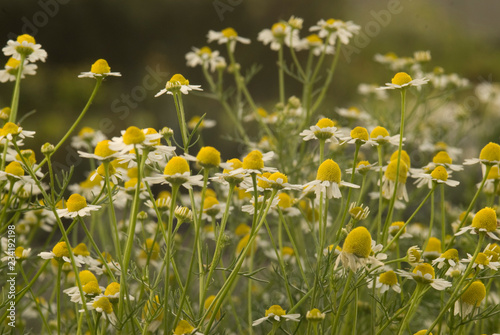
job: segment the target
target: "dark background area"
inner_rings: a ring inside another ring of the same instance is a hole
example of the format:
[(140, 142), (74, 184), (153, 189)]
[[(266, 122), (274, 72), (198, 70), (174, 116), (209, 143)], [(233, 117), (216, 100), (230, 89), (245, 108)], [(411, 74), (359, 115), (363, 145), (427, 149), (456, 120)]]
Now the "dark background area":
[[(48, 53), (47, 63), (38, 63), (37, 75), (28, 77), (22, 84), (19, 116), (36, 110), (23, 124), (25, 129), (37, 131), (37, 141), (56, 143), (78, 115), (88, 99), (94, 84), (93, 80), (76, 78), (80, 72), (89, 71), (92, 63), (99, 58), (106, 58), (113, 71), (121, 72), (122, 78), (107, 78), (82, 124), (103, 130), (111, 137), (131, 125), (160, 128), (167, 125), (177, 130), (177, 121), (172, 99), (165, 96), (153, 98), (173, 73), (182, 73), (193, 84), (205, 85), (200, 68), (187, 68), (184, 56), (193, 46), (200, 47), (206, 45), (206, 34), (211, 29), (219, 31), (227, 27), (234, 27), (242, 37), (252, 38), (251, 45), (238, 45), (236, 56), (244, 69), (255, 63), (263, 65), (263, 69), (256, 75), (249, 87), (259, 105), (271, 109), (278, 97), (277, 84), (276, 53), (256, 40), (258, 32), (281, 19), (287, 20), (292, 15), (304, 18), (303, 37), (309, 34), (308, 29), (320, 19), (337, 18), (345, 21), (352, 20), (366, 31), (374, 26), (373, 22), (384, 22), (347, 62), (346, 56), (341, 58), (331, 89), (320, 113), (326, 115), (336, 107), (347, 107), (358, 99), (356, 88), (360, 82), (383, 84), (394, 74), (373, 61), (374, 54), (392, 51), (401, 56), (411, 56), (415, 50), (430, 50), (433, 58), (432, 65), (442, 66), (446, 72), (456, 72), (475, 83), (486, 77), (496, 82), (500, 76), (500, 31), (498, 21), (500, 3), (494, 0), (474, 1), (463, 0), (451, 1), (366, 1), (228, 0), (202, 1), (186, 0), (182, 1), (152, 0), (148, 1), (88, 0), (8, 1), (2, 0), (0, 7), (0, 35), (4, 43), (22, 33), (31, 33)], [(207, 118), (218, 120), (218, 127), (206, 131), (205, 144), (223, 146), (221, 136), (229, 125), (218, 103), (200, 96), (189, 95), (185, 100), (187, 117), (207, 113)], [(13, 82), (0, 85), (0, 107), (10, 105)], [(386, 20), (379, 15), (395, 4), (401, 11)], [(212, 49), (217, 49), (226, 57), (225, 47), (212, 43)], [(123, 94), (135, 97), (132, 104), (125, 104)], [(287, 89), (287, 96), (298, 93), (291, 84)], [(159, 73), (157, 80), (151, 80), (151, 71)], [(102, 122), (107, 117), (111, 122)], [(122, 107), (118, 113), (116, 107)]]

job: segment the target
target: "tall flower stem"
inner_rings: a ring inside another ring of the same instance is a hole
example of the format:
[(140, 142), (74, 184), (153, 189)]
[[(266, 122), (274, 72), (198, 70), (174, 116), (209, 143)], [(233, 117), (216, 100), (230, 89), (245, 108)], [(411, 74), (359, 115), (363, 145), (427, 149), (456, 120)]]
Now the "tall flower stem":
[[(197, 219), (196, 226), (197, 230), (200, 230), (202, 221), (202, 216), (204, 207), (204, 203), (206, 195), (206, 191), (208, 182), (209, 170), (205, 168), (203, 178), (203, 186), (201, 196), (200, 207), (199, 214)], [(200, 263), (199, 285), (199, 296), (200, 314), (201, 312), (201, 307), (203, 304), (205, 297), (205, 271), (202, 267), (204, 265)], [(201, 262), (201, 247), (198, 243), (199, 248), (198, 251), (199, 255), (199, 259)], [(193, 205), (195, 203), (192, 201)]]
[(182, 97), (182, 93), (180, 92), (174, 92), (173, 97), (174, 95), (174, 101), (177, 113), (178, 120), (184, 147), (185, 154), (186, 152), (187, 154), (189, 149), (188, 136), (188, 132), (187, 125), (185, 120), (184, 105), (183, 107)]
[(283, 44), (282, 42), (278, 51), (278, 58), (279, 78), (279, 93), (280, 101), (283, 105), (285, 101), (285, 88), (284, 73), (283, 52)]
[(62, 266), (62, 262), (60, 260), (58, 263), (57, 277), (56, 280), (56, 290), (57, 310), (57, 334), (61, 334), (61, 306), (60, 287)]
[(351, 283), (352, 278), (354, 274), (352, 270), (350, 269), (349, 268), (349, 273), (344, 288), (339, 305), (337, 309), (333, 323), (332, 330), (331, 334), (333, 335), (337, 334), (337, 330), (340, 319), (340, 315), (342, 314), (344, 310), (344, 306), (348, 293), (349, 290), (350, 292), (350, 288), (349, 284)]
[(383, 205), (383, 192), (382, 188), (383, 170), (382, 171), (383, 163), (383, 159), (382, 146), (381, 144), (377, 146), (378, 159), (379, 171), (379, 192), (377, 220), (376, 227), (377, 225), (377, 242), (380, 242), (381, 234), (382, 219)]
[(441, 241), (445, 242), (446, 236), (446, 221), (445, 202), (445, 189), (444, 184), (441, 184), (441, 195), (440, 199), (441, 223)]
[(16, 123), (18, 109), (20, 92), (20, 87), (23, 69), (26, 56), (25, 54), (21, 54), (20, 62), (17, 71), (16, 76), (16, 80), (13, 93), (11, 104), (11, 112), (9, 116), (9, 122)]
[(113, 241), (115, 245), (115, 249), (117, 253), (117, 258), (121, 265), (122, 256), (120, 239), (119, 238), (117, 223), (115, 210), (113, 202), (113, 190), (111, 186), (110, 180), (109, 167), (109, 162), (104, 160), (103, 164), (105, 172), (105, 182), (108, 194), (109, 207), (108, 209), (110, 224), (111, 225)]
[[(344, 223), (347, 213), (349, 206), (351, 195), (352, 189), (353, 188), (349, 187), (346, 203), (345, 203), (343, 212), (336, 236), (336, 240), (340, 237), (340, 233), (344, 225)], [(353, 184), (354, 182), (355, 175), (356, 171), (357, 157), (358, 159), (359, 150), (361, 145), (362, 144), (357, 141), (356, 142), (355, 152), (354, 155), (352, 173), (350, 183)]]

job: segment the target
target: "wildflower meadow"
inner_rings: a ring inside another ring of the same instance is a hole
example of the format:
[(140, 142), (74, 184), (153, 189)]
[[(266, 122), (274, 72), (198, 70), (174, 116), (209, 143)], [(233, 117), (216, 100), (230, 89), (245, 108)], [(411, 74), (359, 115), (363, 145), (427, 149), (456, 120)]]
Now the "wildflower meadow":
[[(341, 57), (353, 47), (352, 42), (362, 29), (348, 18), (326, 18), (310, 23), (294, 15), (262, 29), (257, 36), (239, 36), (238, 26), (199, 32), (207, 42), (175, 54), (187, 62), (184, 68), (172, 69), (172, 76), (148, 99), (160, 99), (177, 121), (171, 124), (130, 124), (110, 136), (86, 124), (86, 114), (97, 96), (106, 98), (108, 82), (122, 80), (126, 73), (97, 54), (93, 63), (72, 76), (74, 81), (90, 81), (94, 86), (82, 100), (82, 109), (57, 142), (34, 146), (38, 131), (25, 126), (26, 120), (38, 117), (23, 108), (22, 89), (52, 53), (38, 37), (22, 33), (2, 47), (5, 66), (0, 72), (1, 90), (11, 90), (11, 104), (0, 109), (0, 203), (1, 266), (0, 329), (2, 334), (304, 334), (491, 335), (500, 333), (499, 258), (500, 141), (498, 134), (486, 140), (473, 129), (477, 125), (464, 107), (469, 93), (477, 97), (484, 117), (500, 106), (500, 85), (486, 82), (477, 84), (436, 64), (429, 49), (406, 55), (391, 53), (372, 55), (372, 66), (386, 69), (387, 77), (373, 77), (359, 83), (355, 105), (325, 107), (333, 83), (344, 80), (336, 74), (339, 67), (350, 67)], [(206, 132), (216, 124), (203, 107), (188, 103), (193, 96), (215, 101), (229, 127), (216, 138), (207, 138)], [(251, 47), (266, 49), (276, 66), (263, 69), (238, 60)], [(250, 87), (258, 71), (267, 71), (272, 81), (261, 84), (275, 95), (272, 104), (260, 102)], [(63, 169), (57, 161), (57, 151), (70, 144), (83, 163)], [(239, 150), (238, 157), (228, 153), (216, 141), (223, 139)], [(205, 80), (196, 83), (184, 74), (188, 68), (199, 71)]]

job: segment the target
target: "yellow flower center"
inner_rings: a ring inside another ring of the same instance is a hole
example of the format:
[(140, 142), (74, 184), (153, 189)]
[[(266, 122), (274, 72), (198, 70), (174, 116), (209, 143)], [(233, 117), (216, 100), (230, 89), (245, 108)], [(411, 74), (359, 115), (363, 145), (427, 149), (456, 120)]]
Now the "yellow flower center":
[(235, 170), (241, 168), (243, 164), (239, 159), (235, 158), (229, 160), (225, 163), (229, 163), (233, 165), (230, 166), (232, 167), (228, 169), (224, 169), (223, 172), (225, 174), (229, 173), (230, 171)]
[(185, 320), (180, 320), (176, 327), (174, 331), (174, 335), (180, 335), (191, 334), (191, 333), (195, 328), (189, 324), (190, 323)]
[(394, 271), (390, 270), (390, 271), (385, 272), (380, 275), (379, 278), (380, 283), (391, 286), (396, 285), (398, 282), (397, 277)]
[(73, 253), (78, 256), (78, 255), (86, 257), (86, 256), (90, 256), (90, 252), (89, 252), (87, 247), (84, 243), (80, 243), (74, 248), (73, 249)]
[(252, 151), (243, 159), (242, 166), (245, 169), (255, 170), (259, 170), (263, 168), (264, 167), (264, 163), (262, 153), (259, 151), (256, 150)]
[(281, 253), (284, 256), (293, 256), (294, 254), (294, 250), (290, 247), (285, 246), (285, 247), (282, 248)]
[(66, 205), (69, 212), (76, 212), (86, 207), (87, 203), (85, 198), (79, 194), (72, 194), (68, 199)]
[(79, 131), (78, 135), (79, 137), (84, 139), (89, 138), (95, 134), (95, 130), (93, 128), (89, 127), (84, 127)]
[(461, 294), (460, 300), (465, 303), (476, 307), (480, 305), (481, 301), (482, 302), (486, 295), (486, 290), (485, 286), (481, 281), (477, 280), (472, 283), (462, 295)]
[(396, 221), (398, 222), (393, 222), (390, 227), (390, 232), (392, 236), (396, 235), (402, 228), (403, 230), (402, 234), (403, 233), (405, 233), (406, 229), (407, 228), (403, 228), (405, 222), (401, 221)]
[(147, 241), (146, 242), (145, 245), (146, 253), (151, 253), (150, 259), (157, 259), (159, 255), (160, 249), (159, 245), (153, 239), (149, 238), (145, 240)]
[(21, 43), (26, 41), (28, 43), (36, 44), (35, 39), (34, 37), (28, 34), (24, 34), (17, 37), (17, 42)]
[(493, 243), (489, 244), (486, 248), (486, 250), (489, 250), (498, 254), (500, 254), (500, 246), (496, 243)]
[(98, 300), (96, 301), (91, 305), (95, 308), (101, 308), (106, 314), (110, 314), (113, 313), (113, 309), (112, 305), (107, 297), (102, 297)]
[[(401, 161), (402, 161), (409, 167), (411, 166), (411, 162), (410, 158), (408, 154), (405, 150), (401, 150)], [(393, 161), (398, 159), (398, 152), (397, 150), (391, 155), (390, 160), (391, 161)]]
[[(237, 245), (236, 250), (236, 254), (239, 255), (247, 245), (249, 243), (250, 235), (251, 234), (248, 234), (241, 238)], [(252, 248), (255, 250), (257, 246), (255, 239)], [(246, 255), (244, 256), (248, 256), (250, 254), (251, 248), (249, 248)]]
[(292, 204), (292, 201), (290, 196), (286, 193), (280, 193), (278, 196), (279, 201), (278, 203), (279, 207), (284, 208), (290, 208)]
[(173, 88), (178, 88), (183, 85), (189, 85), (189, 82), (183, 75), (179, 74), (174, 74), (168, 82), (167, 81), (166, 88), (167, 90)]
[(247, 225), (243, 223), (242, 223), (238, 225), (235, 230), (235, 235), (239, 236), (243, 236), (247, 234), (251, 231), (251, 228)]
[(431, 274), (432, 277), (430, 278), (434, 279), (435, 277), (435, 271), (431, 264), (425, 263), (421, 263), (423, 264), (419, 264), (414, 268), (413, 273), (416, 274), (419, 270), (422, 274), (422, 276), (426, 275), (427, 274)]
[(369, 137), (369, 135), (367, 129), (363, 127), (355, 127), (350, 133), (351, 138), (358, 140), (364, 141), (368, 141)]
[(0, 131), (0, 136), (5, 136), (9, 134), (14, 135), (16, 135), (20, 133), (21, 132), (21, 128), (17, 125), (16, 124), (11, 122), (7, 122)]
[(59, 242), (53, 247), (52, 251), (55, 255), (55, 257), (60, 258), (65, 257), (63, 256), (69, 257), (69, 251), (66, 242)]
[(433, 158), (433, 162), (437, 164), (452, 164), (452, 160), (451, 158), (446, 151), (439, 151)]
[(332, 120), (328, 118), (323, 118), (319, 120), (316, 125), (317, 126), (320, 128), (333, 127), (335, 126), (335, 122)]
[(221, 32), (223, 36), (229, 39), (232, 39), (237, 37), (238, 35), (236, 31), (233, 28), (229, 27), (224, 29)]
[[(258, 178), (257, 182), (257, 186), (265, 189), (270, 188), (270, 184), (267, 180)], [(260, 175), (260, 177), (268, 179), (271, 174), (270, 172), (264, 172), (264, 173)]]
[(207, 55), (211, 55), (212, 51), (208, 46), (205, 46), (200, 49), (199, 50), (199, 54), (201, 55), (205, 54)]
[(326, 21), (326, 25), (330, 25), (329, 26), (333, 25), (336, 21), (335, 19), (331, 18), (327, 20)]
[[(146, 135), (158, 134), (158, 132), (153, 128), (146, 128)], [(149, 142), (151, 142), (151, 145), (155, 146), (160, 145), (162, 139), (158, 138)]]
[(407, 250), (407, 254), (408, 260), (412, 263), (417, 263), (420, 261), (421, 257), (421, 252), (418, 248), (414, 246), (415, 247), (411, 247)]
[(318, 322), (319, 321), (324, 320), (325, 316), (326, 315), (319, 310), (320, 309), (315, 308), (307, 312), (306, 316), (307, 320), (314, 322)]
[(104, 294), (107, 295), (112, 296), (116, 294), (117, 293), (119, 293), (120, 289), (120, 284), (116, 282), (111, 282), (107, 287)]
[(219, 204), (219, 202), (216, 197), (211, 196), (207, 196), (204, 201), (203, 209), (206, 210), (211, 208), (214, 206)]
[(214, 148), (210, 146), (205, 146), (207, 147), (202, 147), (196, 157), (200, 165), (206, 168), (217, 167), (219, 166), (221, 160), (220, 153), (219, 151)]
[[(2, 119), (7, 120), (9, 117), (11, 113), (11, 108), (9, 107), (5, 107), (1, 109), (0, 110), (0, 119)], [(0, 129), (0, 135), (1, 133), (1, 127)]]
[(448, 178), (448, 173), (444, 167), (442, 166), (437, 166), (431, 173), (431, 177), (438, 180), (446, 181)]
[(311, 34), (306, 37), (307, 41), (311, 44), (320, 44), (322, 43), (322, 39), (316, 34)]
[(412, 81), (412, 80), (411, 76), (404, 72), (400, 72), (396, 74), (395, 75), (391, 80), (392, 84), (398, 85), (400, 86), (408, 83)]
[(490, 143), (483, 147), (483, 148), (480, 153), (480, 157), (479, 155), (480, 160), (484, 160), (490, 162), (496, 161), (496, 162), (500, 161), (500, 145), (496, 144), (497, 143), (490, 142)]
[(440, 256), (442, 258), (444, 258), (448, 260), (454, 260), (458, 261), (459, 257), (457, 249), (451, 248), (453, 249), (449, 249)]
[(341, 180), (341, 171), (339, 166), (337, 163), (330, 159), (328, 159), (323, 162), (318, 169), (316, 179), (322, 181), (327, 181), (334, 182), (338, 184), (340, 184)]
[(284, 37), (285, 35), (286, 25), (282, 23), (274, 23), (271, 29), (272, 33), (275, 37)]
[(79, 273), (79, 277), (82, 285), (86, 285), (87, 283), (92, 282), (92, 281), (97, 282), (97, 278), (96, 277), (93, 273), (88, 270), (84, 270)]
[(485, 265), (485, 266), (489, 264), (490, 262), (490, 260), (488, 256), (484, 253), (479, 252), (475, 260), (475, 262), (476, 264)]
[(371, 249), (371, 244), (372, 240), (369, 231), (364, 227), (357, 227), (350, 232), (347, 236), (344, 243), (343, 248), (344, 252), (350, 253), (362, 258), (366, 258), (370, 255)]
[(129, 129), (128, 127), (123, 136), (123, 142), (128, 145), (131, 144), (137, 144), (141, 143), (146, 139), (145, 135), (143, 131), (137, 127), (133, 126), (129, 127)]
[(5, 66), (5, 67), (9, 67), (13, 69), (17, 69), (20, 64), (20, 60), (18, 60), (14, 58), (11, 57), (7, 62)]
[(109, 146), (110, 140), (105, 140), (98, 142), (94, 150), (94, 154), (97, 156), (102, 157), (108, 157), (116, 153), (116, 151), (110, 149)]
[(185, 159), (181, 157), (177, 156), (171, 158), (165, 167), (164, 171), (164, 175), (171, 176), (177, 174), (177, 173), (182, 174), (186, 172), (190, 172), (189, 165)]
[[(104, 177), (106, 173), (104, 164), (99, 164), (101, 165), (97, 168), (97, 172), (99, 175)], [(113, 165), (109, 164), (108, 163), (108, 167), (109, 175), (114, 175), (116, 172), (116, 170)]]
[(5, 167), (5, 172), (16, 176), (24, 176), (24, 170), (19, 162), (15, 161), (14, 161), (10, 163)]
[(497, 228), (497, 217), (496, 212), (493, 208), (485, 207), (476, 213), (472, 221), (472, 227), (479, 229), (485, 229), (489, 232), (494, 232)]
[(272, 305), (269, 309), (265, 311), (265, 315), (266, 317), (270, 315), (268, 314), (272, 314), (271, 313), (276, 316), (281, 316), (286, 315), (286, 311), (282, 309), (283, 308), (279, 305)]
[(95, 63), (92, 64), (91, 68), (91, 72), (95, 74), (101, 74), (110, 73), (111, 71), (109, 66), (106, 60), (102, 59), (98, 59)]
[(22, 258), (23, 254), (24, 249), (25, 250), (24, 248), (20, 246), (21, 247), (17, 247), (15, 250), (15, 256), (18, 258)]
[[(215, 299), (215, 295), (211, 295), (205, 300), (204, 305), (204, 309), (207, 310), (208, 310), (210, 306), (214, 300)], [(216, 319), (220, 319), (220, 316), (221, 314), (219, 309), (216, 314)], [(207, 315), (207, 318), (210, 318), (212, 315), (213, 306), (212, 308)]]
[(435, 237), (431, 237), (429, 240), (425, 249), (425, 252), (438, 252), (440, 255), (441, 253), (441, 241), (437, 238)]
[(498, 179), (500, 178), (500, 174), (499, 167), (497, 165), (493, 165), (490, 170), (488, 174), (487, 179)]
[[(27, 150), (21, 150), (21, 152), (22, 156), (26, 159), (31, 166), (36, 163), (35, 151), (34, 153), (34, 151), (30, 149), (25, 149)], [(16, 155), (16, 160), (21, 161), (21, 158), (19, 154)]]
[(279, 172), (274, 172), (276, 173), (271, 174), (268, 179), (272, 181), (278, 182), (278, 179), (282, 179), (281, 184), (289, 182), (288, 181), (287, 176)]
[(491, 250), (485, 250), (484, 253), (489, 259), (492, 262), (498, 262), (500, 254), (497, 253)]
[[(387, 167), (386, 172), (385, 170), (384, 176), (389, 180), (395, 182), (397, 175), (398, 177), (397, 170), (397, 160), (392, 160)], [(401, 159), (400, 166), (398, 182), (401, 183), (406, 183), (407, 178), (408, 168), (404, 161), (402, 160)]]
[(386, 137), (390, 136), (386, 128), (379, 126), (377, 126), (377, 127), (373, 129), (370, 135), (370, 137), (374, 139), (380, 136), (382, 137)]
[[(413, 334), (416, 335), (425, 335), (427, 333), (427, 329), (423, 329), (425, 330), (421, 330)], [(433, 335), (432, 331), (431, 333), (430, 331), (429, 335)]]
[(97, 295), (101, 293), (102, 292), (97, 281), (91, 281), (84, 285), (83, 286), (83, 292), (89, 295)]

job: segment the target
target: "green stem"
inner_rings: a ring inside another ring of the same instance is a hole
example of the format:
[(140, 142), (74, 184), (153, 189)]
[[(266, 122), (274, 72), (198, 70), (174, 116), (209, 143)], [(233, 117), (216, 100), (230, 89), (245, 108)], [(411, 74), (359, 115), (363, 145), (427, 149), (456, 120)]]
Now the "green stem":
[(186, 152), (187, 154), (189, 149), (188, 136), (188, 132), (186, 123), (185, 118), (184, 109), (182, 101), (182, 93), (180, 92), (174, 92), (174, 101), (177, 113), (178, 120), (184, 147), (185, 154)]
[[(60, 285), (61, 277), (62, 263), (58, 261), (58, 266), (56, 284), (56, 291), (57, 311), (57, 333), (61, 335), (61, 312)], [(75, 275), (76, 277), (76, 272)]]
[(282, 42), (278, 51), (278, 58), (279, 78), (279, 95), (281, 104), (284, 104), (285, 100), (285, 89), (284, 74), (283, 53), (283, 44)]
[(115, 245), (115, 249), (117, 253), (117, 258), (121, 265), (122, 258), (121, 245), (119, 237), (117, 223), (115, 210), (113, 202), (113, 190), (111, 186), (110, 179), (109, 168), (109, 164), (108, 160), (103, 162), (105, 173), (105, 182), (108, 193), (109, 209), (108, 207), (109, 218), (113, 235), (113, 241)]
[(328, 73), (327, 77), (324, 84), (323, 83), (322, 89), (318, 98), (312, 107), (312, 111), (310, 112), (314, 112), (321, 104), (330, 85), (337, 65), (340, 57), (340, 49), (342, 44), (338, 40), (337, 42), (336, 53), (329, 70)]
[(383, 207), (383, 193), (382, 188), (383, 180), (382, 182), (383, 176), (383, 172), (382, 168), (383, 166), (383, 162), (382, 145), (378, 145), (377, 148), (378, 157), (379, 169), (379, 199), (378, 203), (377, 224), (377, 242), (380, 242), (381, 236), (382, 215)]
[(9, 118), (9, 122), (15, 123), (16, 122), (18, 109), (20, 92), (20, 88), (22, 73), (26, 56), (25, 54), (21, 54), (20, 62), (17, 71), (16, 76), (16, 80), (13, 93), (11, 104), (11, 112)]
[(347, 296), (348, 291), (350, 291), (350, 283), (354, 274), (352, 270), (349, 270), (349, 273), (347, 278), (346, 281), (339, 305), (336, 312), (334, 321), (333, 322), (332, 330), (331, 334), (334, 335), (336, 334), (337, 328), (340, 320), (340, 316), (344, 310), (344, 306)]
[(441, 184), (441, 190), (440, 207), (441, 213), (441, 240), (444, 244), (446, 240), (446, 221), (445, 202), (445, 189), (444, 184)]

